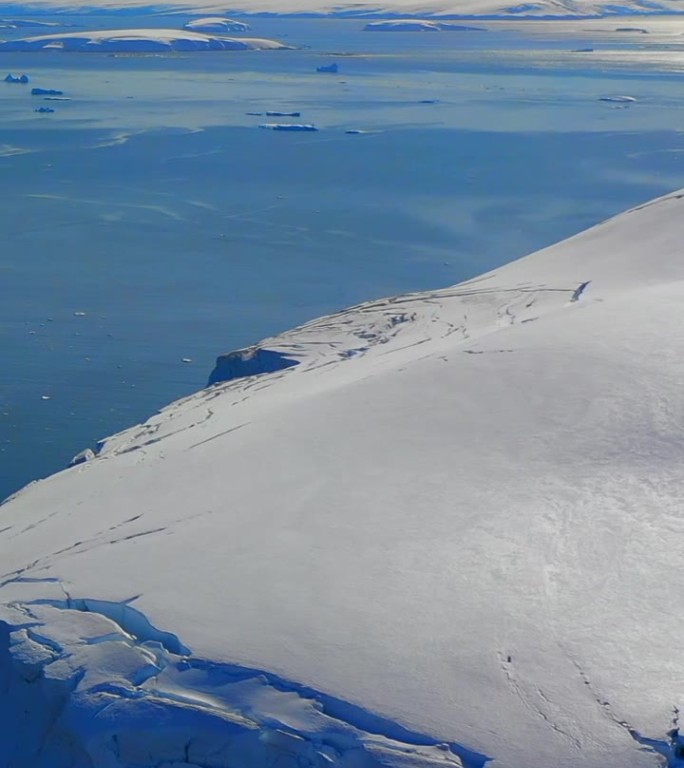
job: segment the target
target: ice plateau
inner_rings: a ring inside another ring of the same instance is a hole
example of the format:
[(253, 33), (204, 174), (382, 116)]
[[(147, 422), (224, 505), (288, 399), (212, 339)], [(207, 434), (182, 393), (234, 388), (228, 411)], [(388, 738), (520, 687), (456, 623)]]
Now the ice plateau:
[(273, 40), (254, 38), (233, 38), (188, 30), (166, 29), (119, 29), (110, 30), (83, 31), (35, 36), (19, 39), (0, 41), (0, 51), (19, 51), (58, 50), (70, 52), (153, 52), (176, 51), (232, 51), (278, 49), (288, 48), (282, 43)]
[(248, 31), (250, 27), (247, 23), (223, 17), (204, 17), (187, 22), (183, 27), (190, 30), (207, 33), (241, 32)]
[(684, 614), (679, 538), (684, 532), (684, 192), (652, 201), (543, 251), (453, 287), (361, 304), (218, 359), (210, 387), (169, 406), (143, 424), (108, 438), (68, 470), (23, 489), (0, 508), (0, 764), (21, 768), (271, 768), (419, 768), (614, 768), (682, 767), (678, 731), (684, 693), (680, 616)]

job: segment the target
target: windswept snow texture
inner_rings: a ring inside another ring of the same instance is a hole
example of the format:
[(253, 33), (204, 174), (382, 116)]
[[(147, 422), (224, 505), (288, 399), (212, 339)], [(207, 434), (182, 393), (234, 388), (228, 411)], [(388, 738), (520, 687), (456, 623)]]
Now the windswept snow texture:
[(425, 20), (400, 19), (396, 20), (388, 20), (372, 22), (368, 23), (363, 29), (367, 31), (419, 32), (462, 31), (483, 31), (483, 29), (478, 27), (464, 26), (449, 22)]
[(45, 35), (13, 40), (0, 41), (0, 51), (14, 51), (61, 50), (67, 52), (153, 52), (176, 51), (226, 51), (280, 49), (288, 47), (273, 40), (250, 38), (232, 38), (205, 34), (188, 30), (184, 31), (171, 29), (123, 29), (121, 30), (104, 30)]
[(22, 491), (0, 508), (2, 638), (0, 664), (0, 763), (18, 768), (152, 766), (452, 766), (504, 768), (655, 768), (668, 758), (682, 703), (684, 589), (679, 542), (684, 531), (684, 259), (684, 198), (684, 191), (650, 202), (560, 244), (455, 287), (371, 302), (304, 325), (218, 362), (228, 380), (171, 405), (145, 423), (103, 441), (97, 456)]
[(188, 22), (184, 25), (184, 29), (200, 32), (208, 33), (244, 32), (249, 30), (249, 25), (243, 22), (227, 18), (219, 17), (206, 17), (193, 20)]

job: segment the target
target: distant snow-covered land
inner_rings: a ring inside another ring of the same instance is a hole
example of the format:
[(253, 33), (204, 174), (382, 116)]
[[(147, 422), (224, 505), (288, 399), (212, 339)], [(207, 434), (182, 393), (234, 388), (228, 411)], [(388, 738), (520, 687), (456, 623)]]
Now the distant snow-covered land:
[(37, 27), (58, 27), (61, 25), (57, 22), (47, 21), (22, 18), (23, 19), (0, 19), (0, 29), (34, 28)]
[(232, 19), (221, 17), (203, 17), (187, 22), (184, 26), (185, 29), (199, 32), (210, 33), (241, 32), (249, 30), (249, 25), (243, 22)]
[(483, 28), (477, 27), (465, 26), (443, 21), (411, 19), (396, 19), (371, 22), (364, 27), (365, 31), (419, 32), (462, 31), (481, 31)]
[(684, 12), (681, 0), (536, 0), (532, 2), (512, 3), (505, 0), (239, 0), (229, 6), (219, 0), (24, 0), (18, 3), (11, 0), (0, 5), (14, 10), (8, 12), (17, 13), (17, 9), (27, 12), (56, 10), (63, 11), (77, 11), (143, 9), (147, 11), (180, 10), (197, 13), (225, 13), (228, 6), (232, 14), (319, 14), (341, 16), (413, 16), (418, 17), (443, 16), (470, 18), (592, 18), (608, 16), (675, 14)]
[(0, 41), (0, 51), (18, 51), (55, 50), (87, 52), (111, 51), (116, 52), (138, 52), (208, 50), (249, 50), (282, 49), (288, 47), (274, 40), (251, 38), (231, 38), (187, 30), (163, 29), (118, 29), (51, 34), (4, 41)]
[(676, 756), (684, 661), (679, 619), (684, 610), (679, 544), (684, 524), (684, 355), (684, 191), (643, 205), (551, 248), (454, 287), (366, 303), (219, 358), (209, 388), (165, 408), (146, 422), (103, 441), (96, 456), (22, 491), (1, 508), (0, 764), (19, 768), (157, 766), (430, 766), (478, 768), (642, 768), (683, 764)]

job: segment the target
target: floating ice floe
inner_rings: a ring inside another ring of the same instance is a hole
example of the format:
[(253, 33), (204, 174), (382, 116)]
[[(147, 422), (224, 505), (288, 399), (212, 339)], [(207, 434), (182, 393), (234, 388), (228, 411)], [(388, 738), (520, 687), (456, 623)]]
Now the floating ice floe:
[(313, 132), (319, 130), (314, 124), (300, 124), (278, 123), (265, 123), (259, 125), (260, 128), (278, 131), (292, 131)]
[(623, 103), (625, 104), (637, 102), (637, 100), (635, 97), (623, 95), (619, 95), (615, 96), (603, 96), (599, 98), (599, 101), (605, 102), (616, 103)]

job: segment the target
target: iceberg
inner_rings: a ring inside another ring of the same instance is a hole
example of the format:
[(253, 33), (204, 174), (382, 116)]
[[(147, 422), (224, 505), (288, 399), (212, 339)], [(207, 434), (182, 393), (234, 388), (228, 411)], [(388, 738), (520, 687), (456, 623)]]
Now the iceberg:
[(328, 65), (323, 65), (317, 66), (316, 71), (320, 73), (338, 73), (339, 67), (337, 63), (332, 63)]
[(31, 95), (43, 96), (58, 97), (63, 96), (63, 91), (54, 89), (47, 89), (38, 87), (34, 87), (31, 91)]
[(486, 31), (480, 27), (466, 26), (444, 21), (411, 19), (394, 19), (371, 22), (365, 25), (364, 31), (381, 32), (417, 32), (464, 31)]
[(58, 50), (69, 52), (157, 52), (180, 51), (235, 51), (285, 49), (289, 47), (274, 40), (254, 38), (235, 38), (206, 34), (187, 30), (159, 29), (119, 29), (76, 32), (36, 36), (22, 39), (0, 41), (0, 51), (19, 51)]
[(682, 397), (684, 306), (684, 197), (684, 190), (639, 206), (577, 236), (459, 285), (365, 303), (301, 326), (219, 360), (213, 385), (102, 442), (94, 456), (19, 492), (0, 507), (0, 765), (18, 768), (276, 767), (341, 768), (651, 768), (681, 765), (681, 685), (677, 671), (684, 663), (678, 618), (684, 610), (678, 542), (684, 504), (684, 454)]
[(618, 103), (629, 104), (637, 102), (637, 100), (635, 97), (623, 95), (618, 95), (614, 96), (604, 96), (599, 98), (599, 101), (607, 102), (612, 103)]
[(265, 123), (259, 125), (260, 128), (265, 129), (279, 131), (310, 132), (318, 131), (318, 128), (312, 124), (301, 124), (279, 123)]
[(20, 75), (16, 76), (10, 73), (4, 78), (4, 82), (12, 84), (29, 84), (29, 77), (25, 74)]
[(42, 20), (22, 19), (0, 19), (0, 28), (18, 29), (19, 28), (41, 28), (58, 27), (62, 24), (55, 22)]
[(200, 18), (190, 21), (183, 25), (184, 29), (206, 33), (246, 32), (250, 29), (249, 24), (224, 17), (207, 17)]

